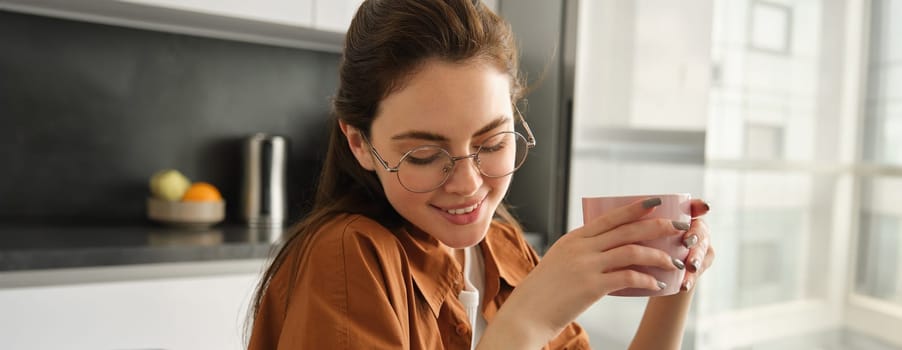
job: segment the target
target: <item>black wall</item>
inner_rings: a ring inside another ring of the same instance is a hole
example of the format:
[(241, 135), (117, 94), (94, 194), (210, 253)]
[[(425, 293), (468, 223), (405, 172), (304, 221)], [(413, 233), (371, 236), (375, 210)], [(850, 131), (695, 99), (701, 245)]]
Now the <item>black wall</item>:
[(258, 130), (283, 135), (291, 140), (289, 171), (289, 205), (293, 219), (300, 215), (312, 189), (326, 141), (329, 100), (337, 85), (338, 54), (274, 47), (55, 19), (0, 11), (0, 222), (60, 223), (77, 221), (90, 223), (143, 222), (149, 177), (160, 168), (177, 168), (194, 181), (208, 181), (220, 188), (227, 202), (229, 221), (237, 221), (240, 205), (241, 139)]
[(528, 96), (528, 108), (523, 110), (537, 140), (537, 147), (531, 150), (525, 164), (514, 176), (508, 198), (525, 229), (543, 235), (545, 244), (551, 244), (566, 232), (567, 204), (570, 159), (571, 107), (573, 83), (573, 58), (575, 54), (575, 14), (568, 23), (567, 11), (576, 11), (576, 2), (571, 0), (518, 0), (514, 1), (501, 1), (500, 13), (511, 25), (521, 53), (521, 70), (525, 72), (531, 90)]

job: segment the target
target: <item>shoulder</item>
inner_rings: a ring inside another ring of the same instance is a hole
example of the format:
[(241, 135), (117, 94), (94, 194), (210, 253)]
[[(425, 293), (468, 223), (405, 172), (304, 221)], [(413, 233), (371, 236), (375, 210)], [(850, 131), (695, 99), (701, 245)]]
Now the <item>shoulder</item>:
[(351, 260), (370, 260), (376, 257), (393, 256), (400, 256), (403, 250), (399, 240), (393, 232), (376, 221), (365, 216), (354, 214), (341, 214), (323, 224), (314, 234), (309, 243), (307, 252), (313, 259), (326, 258), (341, 259), (346, 261)]
[(400, 327), (398, 315), (406, 315), (405, 301), (409, 294), (403, 269), (407, 260), (394, 233), (374, 220), (358, 215), (341, 214), (329, 219), (311, 231), (298, 255), (290, 257), (289, 271), (296, 274), (292, 278), (284, 277), (282, 283), (289, 286), (286, 307), (276, 310), (285, 310), (284, 322), (280, 327), (279, 348), (335, 348), (337, 344), (346, 344), (338, 348), (362, 348), (362, 343), (383, 340), (404, 339), (404, 329)]
[(396, 236), (386, 227), (371, 218), (357, 214), (340, 214), (325, 223), (317, 232), (317, 236), (341, 235), (345, 238), (356, 238), (369, 239), (377, 241), (397, 241)]

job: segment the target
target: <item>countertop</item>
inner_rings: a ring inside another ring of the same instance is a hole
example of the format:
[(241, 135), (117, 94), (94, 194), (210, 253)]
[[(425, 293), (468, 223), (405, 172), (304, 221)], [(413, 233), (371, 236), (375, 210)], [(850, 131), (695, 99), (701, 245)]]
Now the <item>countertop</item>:
[(216, 226), (205, 229), (182, 229), (155, 225), (148, 223), (144, 225), (22, 225), (0, 224), (0, 273), (69, 268), (114, 266), (167, 263), (226, 261), (268, 258), (276, 240), (283, 234), (284, 230), (251, 229), (237, 224)]

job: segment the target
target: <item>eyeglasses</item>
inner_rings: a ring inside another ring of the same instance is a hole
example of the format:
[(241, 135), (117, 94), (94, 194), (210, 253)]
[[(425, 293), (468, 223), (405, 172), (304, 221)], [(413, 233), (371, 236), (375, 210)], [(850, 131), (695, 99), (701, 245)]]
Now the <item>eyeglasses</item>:
[(364, 140), (369, 146), (373, 154), (386, 171), (396, 174), (400, 184), (406, 189), (412, 192), (419, 193), (430, 192), (444, 185), (453, 172), (457, 161), (472, 158), (479, 172), (484, 176), (492, 178), (504, 177), (513, 173), (524, 163), (529, 149), (535, 147), (536, 143), (534, 136), (525, 120), (521, 119), (522, 125), (527, 134), (526, 138), (516, 131), (508, 131), (500, 132), (489, 137), (478, 147), (477, 151), (469, 155), (454, 157), (444, 148), (434, 145), (425, 145), (416, 147), (404, 153), (397, 166), (391, 167), (387, 163), (364, 135)]

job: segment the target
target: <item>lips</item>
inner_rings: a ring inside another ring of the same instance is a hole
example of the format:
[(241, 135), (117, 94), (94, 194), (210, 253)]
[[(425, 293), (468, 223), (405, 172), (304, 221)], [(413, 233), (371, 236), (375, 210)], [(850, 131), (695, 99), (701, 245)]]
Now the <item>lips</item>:
[(486, 198), (481, 199), (481, 200), (470, 203), (468, 203), (451, 207), (446, 207), (434, 206), (434, 207), (447, 213), (453, 215), (460, 215), (469, 213), (477, 209), (480, 205)]
[(454, 209), (450, 209), (444, 210), (450, 214), (455, 215), (460, 215), (472, 212), (474, 210), (478, 207), (479, 203), (474, 204), (467, 207)]
[(444, 207), (432, 206), (447, 220), (456, 225), (465, 225), (473, 223), (479, 219), (481, 210), (481, 206), (485, 199), (484, 197), (482, 200), (474, 203), (465, 203), (465, 204), (453, 207)]

